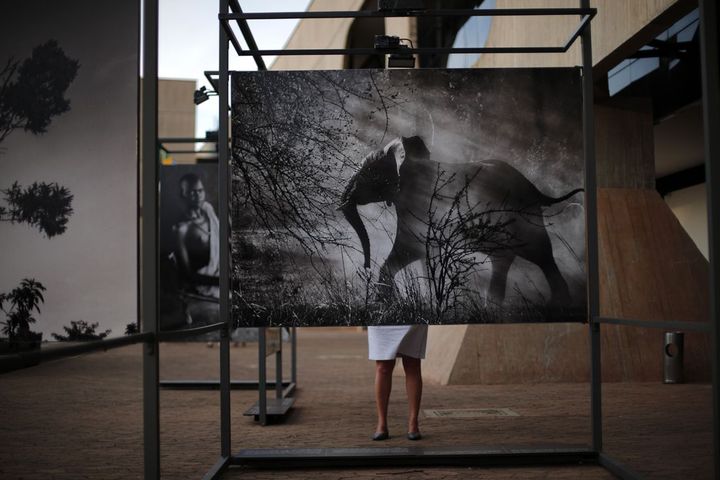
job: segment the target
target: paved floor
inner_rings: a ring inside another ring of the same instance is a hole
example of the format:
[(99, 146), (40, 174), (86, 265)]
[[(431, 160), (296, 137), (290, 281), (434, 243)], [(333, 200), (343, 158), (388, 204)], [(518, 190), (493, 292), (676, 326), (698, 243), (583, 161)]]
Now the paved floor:
[[(140, 478), (142, 473), (142, 368), (139, 345), (81, 357), (65, 359), (0, 376), (0, 479), (111, 479)], [(368, 439), (374, 427), (373, 364), (366, 360), (365, 335), (352, 329), (300, 329), (297, 405), (284, 423), (263, 427), (241, 413), (258, 398), (254, 391), (232, 391), (233, 452), (246, 448), (319, 447), (377, 447)], [(421, 423), (424, 447), (470, 446), (489, 448), (505, 447), (580, 446), (590, 445), (589, 386), (582, 384), (463, 386), (425, 385), (423, 409), (510, 408), (517, 416), (452, 419), (423, 417)], [(711, 478), (711, 389), (709, 385), (605, 384), (603, 390), (605, 450), (634, 470), (650, 478)], [(200, 478), (217, 459), (219, 452), (219, 392), (162, 390), (161, 397), (162, 478)], [(472, 468), (374, 468), (350, 470), (270, 471), (233, 467), (222, 477), (229, 479), (442, 479), (447, 478), (514, 479), (605, 479), (614, 477), (598, 466), (492, 469)], [(161, 378), (166, 379), (218, 379), (218, 350), (199, 342), (161, 345)], [(411, 446), (404, 436), (406, 416), (402, 376), (398, 375), (391, 399), (391, 439), (383, 444), (389, 447)], [(232, 348), (233, 379), (253, 379), (257, 370), (257, 351), (254, 344)]]

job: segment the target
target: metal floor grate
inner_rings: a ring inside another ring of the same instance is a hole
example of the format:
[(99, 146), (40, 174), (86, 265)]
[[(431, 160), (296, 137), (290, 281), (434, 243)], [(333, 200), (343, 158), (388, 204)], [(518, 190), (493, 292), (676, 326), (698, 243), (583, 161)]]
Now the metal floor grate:
[(479, 408), (477, 409), (427, 409), (423, 410), (423, 413), (426, 418), (470, 418), (493, 417), (510, 417), (519, 416), (518, 413), (509, 408)]

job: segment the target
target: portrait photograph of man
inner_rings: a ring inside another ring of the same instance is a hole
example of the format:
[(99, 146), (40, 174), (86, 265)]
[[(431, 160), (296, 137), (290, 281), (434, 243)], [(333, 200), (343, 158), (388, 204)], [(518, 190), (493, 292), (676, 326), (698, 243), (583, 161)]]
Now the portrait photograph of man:
[(216, 322), (218, 313), (219, 283), (219, 223), (217, 215), (217, 165), (200, 164), (196, 165), (175, 165), (163, 166), (161, 170), (160, 230), (160, 258), (161, 294), (164, 300), (159, 304), (162, 329), (192, 328)]

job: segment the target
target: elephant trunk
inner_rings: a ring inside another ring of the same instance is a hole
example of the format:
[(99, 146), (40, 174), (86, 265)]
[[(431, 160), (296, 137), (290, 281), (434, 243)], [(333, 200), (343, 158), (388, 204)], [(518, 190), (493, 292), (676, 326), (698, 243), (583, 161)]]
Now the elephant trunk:
[(358, 212), (356, 203), (345, 203), (340, 209), (347, 220), (354, 229), (360, 239), (364, 255), (364, 268), (370, 268), (370, 244), (368, 234), (360, 216)]

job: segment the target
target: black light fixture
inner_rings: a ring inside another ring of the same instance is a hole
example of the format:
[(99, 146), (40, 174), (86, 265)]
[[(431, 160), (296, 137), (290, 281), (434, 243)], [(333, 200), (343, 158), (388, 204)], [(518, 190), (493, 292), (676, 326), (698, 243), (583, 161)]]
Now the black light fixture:
[(407, 45), (401, 47), (400, 52), (391, 54), (388, 59), (388, 63), (387, 64), (388, 68), (415, 68), (415, 58), (413, 54), (407, 53), (402, 52), (403, 49), (408, 49)]
[(394, 50), (400, 48), (401, 44), (400, 42), (400, 38), (396, 36), (384, 35), (375, 35), (374, 40), (374, 48), (377, 50)]
[(424, 0), (378, 0), (378, 11), (390, 11), (400, 13), (408, 13), (414, 11), (426, 10)]
[[(408, 52), (412, 46), (412, 41), (408, 39), (402, 39), (396, 36), (380, 35), (375, 35), (374, 47), (376, 50), (392, 52), (389, 56), (387, 66), (389, 68), (414, 68), (415, 64), (415, 56)], [(409, 43), (410, 47), (402, 43), (403, 41)]]
[(194, 96), (193, 100), (195, 105), (198, 105), (208, 100), (210, 96), (216, 96), (219, 94), (212, 90), (207, 90), (207, 87), (203, 86), (194, 92)]

